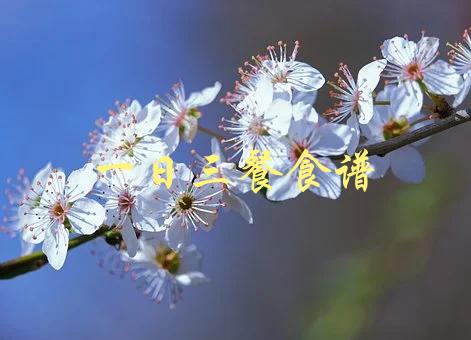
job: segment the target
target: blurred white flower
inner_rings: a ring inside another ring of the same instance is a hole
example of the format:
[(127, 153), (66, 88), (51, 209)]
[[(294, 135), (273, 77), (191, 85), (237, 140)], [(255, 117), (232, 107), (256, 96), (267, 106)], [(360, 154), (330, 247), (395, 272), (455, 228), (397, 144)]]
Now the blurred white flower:
[(170, 307), (174, 307), (177, 302), (181, 299), (182, 290), (182, 286), (187, 286), (200, 284), (209, 282), (209, 280), (201, 271), (201, 265), (202, 255), (194, 245), (183, 247), (177, 251), (168, 247), (158, 234), (152, 233), (145, 233), (139, 240), (140, 249), (135, 256), (131, 258), (124, 251), (122, 254), (122, 260), (129, 264), (129, 268), (133, 279), (137, 282), (138, 286), (144, 293), (155, 301), (160, 303), (167, 293), (169, 300)]
[[(45, 167), (40, 170), (35, 176), (32, 181), (25, 175), (25, 169), (19, 169), (16, 179), (7, 178), (7, 187), (4, 192), (8, 202), (8, 206), (2, 208), (4, 215), (2, 219), (3, 225), (0, 225), (0, 230), (6, 233), (13, 235), (24, 232), (23, 228), (29, 218), (28, 213), (33, 209), (39, 206), (42, 194), (49, 175), (52, 170), (52, 166), (49, 162)], [(34, 249), (34, 244), (25, 241), (21, 238), (21, 255), (29, 255)]]
[(458, 73), (463, 76), (463, 85), (461, 91), (456, 95), (453, 103), (453, 107), (459, 106), (464, 100), (470, 91), (471, 87), (471, 38), (469, 34), (469, 30), (465, 30), (463, 34), (463, 43), (457, 43), (454, 45), (448, 44), (452, 49), (449, 53), (450, 58), (450, 62)]
[(97, 179), (92, 163), (87, 163), (83, 168), (73, 171), (66, 180), (64, 172), (56, 170), (50, 171), (46, 183), (42, 186), (43, 192), (37, 206), (25, 212), (27, 218), (24, 225), (23, 239), (27, 242), (37, 244), (43, 242), (42, 249), (52, 267), (57, 270), (63, 266), (67, 253), (69, 238), (69, 227), (74, 232), (82, 234), (93, 234), (103, 222), (105, 217), (105, 209), (95, 201), (85, 197), (92, 189)]
[[(419, 113), (411, 113), (403, 116), (389, 106), (375, 106), (375, 114), (369, 124), (362, 126), (362, 131), (367, 139), (366, 145), (381, 142), (399, 136), (404, 133), (412, 131), (432, 122), (428, 117)], [(367, 176), (375, 179), (383, 177), (390, 167), (395, 176), (401, 180), (406, 182), (415, 183), (421, 182), (425, 175), (425, 168), (423, 159), (415, 147), (427, 141), (427, 139), (408, 145), (402, 147), (389, 153), (382, 157), (376, 156), (370, 156), (369, 160), (374, 171)], [(395, 96), (394, 91), (401, 91), (395, 86), (390, 85), (378, 94), (377, 99), (386, 101)]]
[(186, 97), (183, 83), (179, 82), (173, 86), (174, 96), (168, 95), (168, 100), (160, 100), (164, 112), (163, 114), (162, 121), (159, 127), (159, 132), (163, 132), (163, 137), (169, 148), (169, 153), (172, 153), (177, 148), (181, 136), (187, 142), (191, 143), (197, 133), (198, 127), (198, 119), (203, 115), (198, 108), (209, 104), (214, 101), (221, 88), (221, 84), (217, 81), (212, 87), (208, 87), (199, 92), (192, 92), (188, 98)]
[(95, 132), (91, 134), (91, 141), (96, 143), (91, 159), (94, 164), (102, 164), (124, 162), (148, 165), (155, 161), (167, 152), (167, 145), (160, 139), (152, 135), (161, 121), (161, 106), (155, 101), (150, 102), (143, 109), (137, 100), (133, 100), (130, 105), (120, 103), (118, 112), (113, 112), (107, 122), (103, 124), (101, 132)]
[(355, 81), (346, 64), (340, 64), (339, 68), (339, 72), (343, 73), (345, 79), (338, 73), (334, 74), (337, 79), (337, 84), (330, 82), (328, 83), (338, 91), (331, 91), (329, 96), (341, 100), (336, 105), (335, 109), (331, 109), (326, 112), (332, 122), (336, 122), (341, 121), (348, 117), (347, 124), (351, 129), (352, 135), (351, 141), (347, 152), (351, 155), (354, 153), (359, 143), (360, 133), (359, 124), (366, 124), (371, 120), (374, 111), (373, 98), (373, 93), (380, 79), (380, 75), (386, 66), (386, 59), (380, 59), (372, 62), (362, 67), (358, 74), (357, 81)]
[(340, 196), (342, 184), (341, 179), (335, 172), (336, 166), (327, 156), (341, 155), (345, 153), (350, 142), (351, 136), (350, 128), (344, 124), (327, 123), (320, 125), (303, 120), (292, 123), (287, 137), (283, 139), (284, 151), (285, 156), (276, 159), (274, 167), (286, 175), (283, 176), (270, 178), (270, 183), (273, 187), (267, 191), (267, 198), (271, 200), (280, 201), (296, 197), (302, 192), (298, 185), (299, 167), (290, 174), (287, 174), (295, 165), (305, 149), (324, 166), (331, 170), (331, 172), (324, 172), (315, 167), (313, 173), (316, 177), (316, 181), (321, 185), (318, 187), (312, 186), (308, 189), (316, 195), (328, 198), (335, 199)]
[(152, 173), (148, 167), (138, 165), (131, 170), (125, 170), (115, 169), (109, 170), (100, 176), (97, 186), (98, 191), (97, 195), (105, 201), (106, 217), (105, 224), (110, 227), (116, 227), (121, 233), (126, 246), (127, 251), (131, 257), (135, 255), (138, 249), (138, 242), (135, 230), (155, 232), (165, 230), (159, 224), (157, 220), (151, 217), (145, 201), (148, 196), (144, 194), (146, 190), (153, 190)]
[(146, 193), (148, 203), (145, 208), (149, 207), (147, 216), (153, 216), (160, 222), (161, 228), (166, 230), (166, 238), (169, 245), (174, 249), (178, 249), (187, 243), (190, 227), (195, 230), (202, 229), (208, 232), (215, 222), (217, 218), (220, 208), (224, 206), (223, 197), (224, 186), (220, 183), (213, 183), (205, 185), (201, 187), (197, 187), (193, 184), (198, 180), (187, 166), (181, 163), (177, 163), (174, 167), (174, 177), (170, 189), (163, 185), (154, 188)]
[(423, 94), (421, 86), (425, 86), (430, 93), (442, 95), (454, 95), (461, 91), (462, 83), (462, 79), (452, 66), (443, 60), (436, 60), (438, 55), (439, 39), (432, 37), (426, 37), (423, 33), (422, 37), (418, 43), (408, 40), (407, 38), (397, 37), (384, 41), (382, 48), (383, 57), (388, 61), (385, 77), (391, 78), (391, 83), (398, 83), (398, 89), (391, 98), (391, 105), (393, 110), (399, 115), (405, 115), (420, 112), (423, 102)]
[[(253, 223), (253, 216), (249, 207), (236, 193), (244, 194), (251, 190), (251, 179), (246, 177), (247, 178), (240, 179), (244, 174), (242, 171), (238, 170), (235, 163), (227, 162), (226, 161), (219, 142), (216, 138), (211, 138), (211, 154), (215, 155), (219, 158), (215, 163), (210, 165), (217, 169), (217, 173), (215, 175), (207, 176), (203, 173), (199, 178), (203, 180), (210, 178), (226, 179), (227, 183), (221, 184), (227, 189), (223, 191), (223, 197), (222, 199), (228, 209), (233, 210), (240, 214), (245, 220), (251, 224)], [(200, 166), (203, 168), (207, 165), (207, 160), (198, 154), (193, 149), (192, 153), (196, 158)]]

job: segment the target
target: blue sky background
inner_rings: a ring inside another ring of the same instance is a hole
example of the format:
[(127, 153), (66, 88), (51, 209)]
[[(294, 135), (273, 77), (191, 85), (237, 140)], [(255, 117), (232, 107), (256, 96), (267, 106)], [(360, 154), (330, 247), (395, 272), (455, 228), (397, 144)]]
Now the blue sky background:
[[(244, 60), (280, 39), (303, 41), (302, 58), (315, 65), (328, 77), (335, 72), (338, 62), (348, 60), (355, 70), (379, 53), (378, 47), (384, 38), (407, 32), (416, 37), (424, 26), (448, 40), (455, 39), (470, 22), (466, 1), (451, 1), (433, 5), (426, 1), (398, 1), (385, 5), (374, 1), (351, 2), (331, 1), (226, 1), (164, 0), (66, 1), (0, 0), (0, 179), (15, 175), (19, 167), (24, 167), (31, 176), (48, 161), (68, 172), (83, 165), (82, 145), (98, 117), (105, 116), (116, 100), (135, 98), (143, 104), (168, 91), (176, 81), (183, 80), (188, 91), (198, 90), (219, 80), (223, 83), (223, 91), (230, 89), (237, 75), (237, 68)], [(364, 205), (374, 207), (386, 203), (386, 191), (402, 185), (390, 178), (372, 186), (367, 196), (349, 191), (337, 203), (308, 196), (274, 206), (251, 194), (248, 199), (255, 212), (256, 223), (251, 227), (234, 214), (224, 214), (213, 233), (195, 235), (194, 240), (206, 256), (205, 271), (213, 281), (210, 285), (187, 289), (184, 293), (185, 300), (172, 312), (165, 305), (157, 306), (140, 294), (129, 280), (112, 277), (97, 266), (98, 258), (89, 254), (92, 247), (85, 246), (70, 253), (63, 269), (59, 273), (47, 267), (35, 273), (0, 283), (0, 339), (81, 339), (85, 338), (214, 339), (285, 339), (298, 336), (308, 313), (317, 302), (313, 297), (324, 271), (337, 256), (342, 256), (366, 241), (358, 236), (375, 228), (378, 223), (374, 216), (346, 224), (343, 215), (353, 214)], [(220, 118), (229, 109), (217, 103), (203, 109), (202, 125), (215, 128)], [(19, 242), (0, 234), (0, 261), (15, 257), (19, 251)], [(173, 159), (188, 160), (188, 150), (195, 148), (202, 153), (209, 151), (209, 138), (200, 135), (191, 147), (183, 146)], [(442, 138), (442, 146), (453, 141)]]

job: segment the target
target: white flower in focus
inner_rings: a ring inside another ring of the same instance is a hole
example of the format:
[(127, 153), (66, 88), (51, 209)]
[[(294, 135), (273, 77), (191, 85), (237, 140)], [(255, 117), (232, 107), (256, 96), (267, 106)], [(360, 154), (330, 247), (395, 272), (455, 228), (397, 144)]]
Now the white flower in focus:
[(453, 107), (459, 106), (464, 100), (468, 94), (471, 88), (471, 38), (469, 34), (469, 30), (465, 30), (463, 34), (463, 43), (457, 43), (454, 45), (448, 44), (452, 49), (449, 53), (450, 58), (450, 62), (456, 70), (458, 74), (462, 75), (464, 82), (461, 91), (456, 95), (453, 103)]
[(52, 267), (57, 270), (63, 266), (67, 253), (69, 238), (69, 228), (80, 234), (93, 234), (103, 222), (105, 217), (105, 209), (95, 201), (85, 197), (92, 189), (97, 179), (97, 175), (94, 170), (92, 164), (88, 163), (81, 169), (73, 171), (66, 180), (64, 172), (55, 170), (50, 172), (47, 181), (43, 186), (43, 192), (38, 205), (31, 210), (26, 212), (28, 219), (24, 226), (23, 239), (27, 242), (37, 244), (43, 242), (42, 249)]
[(150, 164), (165, 154), (167, 150), (166, 144), (159, 138), (152, 136), (160, 122), (161, 118), (161, 106), (155, 101), (150, 102), (143, 109), (137, 100), (133, 100), (130, 105), (120, 103), (118, 112), (113, 112), (108, 121), (102, 127), (102, 133), (92, 133), (91, 140), (96, 143), (95, 149), (91, 159), (94, 164), (118, 163), (123, 162), (134, 164), (142, 164), (146, 165)]
[(255, 99), (245, 107), (233, 107), (236, 112), (231, 120), (223, 119), (224, 124), (220, 127), (225, 131), (236, 136), (223, 141), (223, 143), (231, 144), (225, 150), (233, 150), (234, 154), (228, 159), (231, 160), (240, 154), (239, 166), (243, 166), (251, 150), (269, 150), (272, 157), (278, 157), (280, 144), (279, 137), (287, 134), (293, 114), (293, 108), (290, 102), (280, 99), (276, 99), (272, 101), (268, 98), (263, 96)]
[(301, 120), (292, 123), (287, 138), (283, 140), (284, 150), (285, 156), (278, 159), (275, 163), (275, 168), (285, 174), (284, 176), (270, 178), (270, 183), (272, 188), (267, 191), (267, 198), (276, 201), (281, 201), (296, 197), (302, 192), (298, 186), (299, 167), (290, 174), (287, 174), (295, 165), (305, 149), (324, 166), (331, 170), (330, 172), (324, 172), (316, 167), (313, 172), (320, 187), (312, 186), (308, 189), (318, 196), (334, 199), (340, 197), (342, 184), (340, 176), (335, 173), (336, 165), (327, 157), (331, 156), (344, 154), (350, 142), (351, 134), (349, 127), (343, 124), (327, 123), (321, 125), (308, 122), (308, 121)]
[(142, 166), (135, 166), (131, 171), (116, 169), (110, 170), (100, 176), (97, 188), (99, 192), (98, 196), (105, 201), (106, 217), (105, 224), (111, 227), (113, 226), (121, 232), (127, 251), (131, 257), (135, 255), (138, 249), (138, 242), (136, 230), (154, 232), (164, 230), (155, 219), (151, 217), (146, 204), (146, 200), (148, 196), (144, 195), (146, 190), (153, 190), (152, 174), (149, 168)]
[(199, 107), (208, 105), (216, 98), (221, 88), (221, 84), (217, 81), (212, 87), (208, 87), (199, 92), (193, 92), (187, 99), (185, 92), (183, 83), (174, 84), (173, 90), (174, 94), (173, 96), (168, 95), (168, 101), (161, 100), (162, 108), (164, 112), (161, 123), (159, 127), (159, 131), (163, 132), (163, 137), (169, 148), (169, 153), (172, 153), (177, 147), (182, 136), (186, 142), (191, 143), (197, 133), (198, 125), (198, 120), (202, 115)]
[(384, 41), (382, 48), (383, 57), (388, 61), (385, 77), (391, 78), (391, 83), (398, 83), (398, 89), (391, 98), (391, 103), (392, 109), (400, 115), (406, 115), (419, 112), (422, 108), (423, 100), (423, 95), (421, 86), (425, 86), (428, 91), (433, 94), (444, 95), (454, 95), (460, 92), (462, 85), (462, 79), (452, 66), (443, 60), (436, 60), (438, 55), (439, 39), (422, 35), (422, 37), (418, 43), (408, 40), (407, 38), (397, 37)]
[(278, 47), (272, 46), (267, 47), (269, 58), (259, 59), (257, 66), (261, 72), (269, 78), (275, 89), (275, 91), (286, 92), (291, 95), (293, 90), (304, 92), (309, 92), (316, 91), (324, 85), (325, 79), (319, 71), (306, 63), (296, 61), (297, 54), (300, 46), (300, 44), (297, 40), (292, 53), (288, 58), (287, 53), (287, 45), (279, 40)]
[(157, 234), (146, 233), (139, 239), (140, 249), (134, 257), (129, 257), (126, 253), (122, 253), (122, 260), (128, 264), (132, 277), (137, 283), (139, 288), (148, 296), (158, 303), (167, 295), (169, 299), (169, 304), (172, 309), (175, 305), (181, 298), (183, 286), (195, 285), (209, 282), (209, 280), (201, 271), (201, 265), (202, 255), (194, 245), (183, 247), (177, 251), (170, 248), (165, 243)]
[[(49, 175), (52, 170), (52, 166), (49, 162), (45, 167), (40, 170), (35, 176), (31, 182), (25, 174), (24, 168), (19, 170), (15, 181), (9, 177), (7, 180), (8, 188), (4, 191), (8, 202), (8, 206), (3, 208), (4, 214), (2, 221), (3, 225), (0, 225), (0, 230), (12, 235), (14, 235), (18, 232), (22, 233), (24, 225), (27, 223), (29, 217), (28, 212), (39, 206), (42, 194)], [(34, 244), (26, 242), (21, 238), (21, 255), (29, 255), (34, 249)]]
[[(395, 176), (404, 182), (415, 183), (421, 182), (425, 175), (425, 168), (423, 159), (415, 147), (427, 141), (425, 139), (410, 145), (407, 145), (391, 152), (382, 157), (376, 156), (370, 156), (369, 160), (374, 171), (368, 174), (369, 177), (375, 179), (383, 177), (390, 167)], [(389, 106), (375, 106), (375, 115), (368, 125), (362, 125), (362, 131), (367, 139), (366, 145), (381, 142), (399, 136), (404, 133), (412, 131), (432, 122), (428, 117), (419, 113), (412, 113), (408, 115), (400, 115)], [(395, 96), (394, 91), (400, 91), (397, 87), (390, 85), (378, 94), (377, 99), (386, 101)]]
[[(243, 194), (251, 190), (251, 178), (241, 178), (244, 174), (242, 171), (238, 170), (235, 163), (227, 162), (226, 161), (219, 142), (216, 138), (211, 138), (211, 154), (219, 157), (219, 160), (215, 163), (208, 166), (214, 167), (218, 170), (217, 174), (211, 176), (207, 176), (203, 173), (200, 177), (201, 179), (206, 180), (210, 178), (224, 178), (229, 182), (221, 184), (228, 190), (223, 190), (223, 196), (222, 201), (226, 203), (226, 208), (233, 210), (240, 214), (248, 223), (253, 224), (253, 216), (251, 211), (246, 202), (236, 195), (236, 193)], [(207, 165), (207, 160), (198, 154), (193, 149), (192, 153), (200, 164), (201, 168)]]
[(181, 163), (177, 163), (174, 167), (174, 176), (172, 184), (168, 190), (165, 185), (161, 185), (148, 192), (149, 212), (150, 216), (157, 218), (160, 223), (162, 228), (166, 230), (166, 239), (169, 245), (174, 249), (178, 249), (187, 243), (189, 236), (190, 227), (196, 230), (202, 229), (208, 232), (215, 222), (221, 207), (226, 206), (223, 202), (223, 192), (225, 189), (223, 185), (219, 183), (212, 183), (197, 188), (194, 184), (198, 180), (187, 166)]
[(334, 74), (337, 79), (337, 84), (330, 82), (328, 83), (337, 90), (337, 92), (331, 91), (329, 96), (341, 100), (336, 105), (335, 109), (327, 110), (326, 115), (330, 117), (332, 122), (336, 122), (341, 121), (348, 117), (347, 124), (351, 129), (352, 137), (347, 153), (351, 155), (354, 153), (359, 143), (360, 133), (359, 124), (366, 124), (371, 120), (374, 111), (373, 98), (373, 93), (380, 79), (380, 75), (386, 66), (386, 59), (380, 59), (372, 62), (362, 67), (358, 74), (357, 80), (355, 81), (346, 64), (340, 64), (339, 71), (343, 73), (345, 79), (338, 73)]

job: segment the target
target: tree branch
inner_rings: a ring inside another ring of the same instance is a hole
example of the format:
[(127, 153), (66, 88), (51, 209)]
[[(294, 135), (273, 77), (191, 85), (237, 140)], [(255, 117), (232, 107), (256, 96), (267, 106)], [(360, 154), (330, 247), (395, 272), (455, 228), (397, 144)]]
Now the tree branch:
[[(357, 152), (364, 149), (368, 150), (368, 156), (376, 155), (383, 156), (395, 150), (451, 128), (466, 122), (471, 121), (471, 109), (467, 110), (461, 110), (454, 113), (433, 123), (416, 130), (379, 143), (358, 147)], [(9, 279), (30, 272), (37, 270), (47, 264), (47, 258), (40, 250), (31, 254), (7, 261), (0, 264), (0, 279)], [(103, 236), (109, 244), (115, 244), (120, 241), (120, 236), (118, 232), (103, 224), (94, 234), (88, 235), (82, 235), (74, 238), (69, 241), (68, 251), (97, 238)], [(222, 140), (222, 136), (200, 126), (201, 131)], [(331, 157), (333, 159), (343, 159), (343, 155)]]
[[(0, 279), (10, 279), (23, 274), (34, 271), (41, 268), (48, 263), (46, 255), (41, 251), (37, 251), (37, 252), (4, 262), (5, 263), (0, 263)], [(83, 244), (102, 236), (110, 237), (112, 233), (115, 233), (106, 226), (103, 226), (91, 235), (82, 235), (69, 240), (68, 251)]]
[[(400, 148), (431, 136), (466, 122), (471, 121), (471, 109), (466, 110), (460, 110), (452, 114), (447, 117), (413, 131), (376, 144), (359, 146), (356, 151), (358, 152), (364, 149), (368, 150), (368, 156), (378, 155), (379, 156), (383, 156), (390, 152)], [(343, 159), (343, 155), (339, 156), (331, 157), (333, 159)]]

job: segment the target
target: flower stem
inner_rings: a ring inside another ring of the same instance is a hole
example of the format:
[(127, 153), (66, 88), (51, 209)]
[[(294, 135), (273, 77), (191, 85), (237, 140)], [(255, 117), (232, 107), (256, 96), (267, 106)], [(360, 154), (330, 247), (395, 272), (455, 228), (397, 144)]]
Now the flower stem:
[[(37, 252), (4, 262), (0, 264), (0, 279), (10, 279), (20, 275), (40, 269), (47, 264), (47, 256), (41, 251), (37, 251)], [(110, 230), (107, 226), (103, 226), (94, 233), (90, 235), (82, 235), (69, 240), (68, 251), (83, 244), (102, 236), (107, 236), (115, 231)]]
[(390, 101), (375, 101), (372, 103), (376, 106), (386, 106), (390, 105)]
[(198, 130), (204, 133), (209, 136), (213, 137), (219, 140), (220, 141), (224, 140), (224, 136), (223, 136), (220, 134), (211, 130), (211, 129), (206, 128), (200, 125), (198, 126)]

